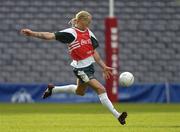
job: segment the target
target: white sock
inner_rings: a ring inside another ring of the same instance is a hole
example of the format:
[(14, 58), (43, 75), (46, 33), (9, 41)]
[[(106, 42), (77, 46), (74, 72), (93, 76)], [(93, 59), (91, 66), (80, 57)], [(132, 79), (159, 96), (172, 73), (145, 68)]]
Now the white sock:
[(116, 111), (116, 110), (113, 105), (109, 99), (107, 95), (107, 93), (103, 93), (99, 95), (98, 95), (101, 102), (104, 106), (108, 108), (108, 109), (114, 116), (114, 117), (118, 118), (120, 115), (120, 113)]
[(75, 94), (76, 93), (77, 85), (66, 85), (64, 86), (55, 86), (52, 90), (52, 94), (61, 93), (71, 93)]

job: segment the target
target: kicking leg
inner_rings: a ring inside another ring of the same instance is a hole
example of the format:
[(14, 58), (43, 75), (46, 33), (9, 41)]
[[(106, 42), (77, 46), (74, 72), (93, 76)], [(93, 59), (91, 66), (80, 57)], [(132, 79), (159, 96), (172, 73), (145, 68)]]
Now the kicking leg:
[(48, 84), (48, 86), (46, 90), (43, 95), (43, 99), (44, 99), (52, 95), (52, 94), (65, 93), (71, 93), (83, 96), (85, 93), (86, 88), (87, 84), (85, 83), (81, 83), (79, 79), (77, 79), (77, 85), (71, 85), (59, 86), (55, 86), (52, 84)]
[(54, 86), (54, 84), (48, 84), (48, 86), (42, 97), (44, 99), (52, 95), (52, 94), (63, 93), (75, 93), (73, 94), (77, 93), (75, 92), (77, 88), (77, 85), (73, 85), (72, 83), (72, 85), (58, 86)]
[(116, 110), (111, 102), (108, 97), (105, 89), (103, 85), (95, 79), (91, 79), (88, 83), (97, 93), (100, 100), (103, 105), (107, 108), (108, 108), (109, 111), (113, 114), (115, 118), (117, 118), (122, 125), (123, 125), (126, 123), (125, 120), (126, 116), (127, 118), (127, 114), (126, 112), (122, 112), (121, 114)]
[(77, 85), (76, 94), (82, 96), (84, 95), (88, 84), (86, 83), (82, 83), (78, 78), (77, 81)]
[(77, 81), (77, 85), (71, 85), (59, 86), (55, 86), (52, 90), (52, 94), (61, 93), (71, 93), (76, 94), (82, 96), (86, 93), (85, 92), (87, 85), (86, 83), (82, 83), (78, 78)]

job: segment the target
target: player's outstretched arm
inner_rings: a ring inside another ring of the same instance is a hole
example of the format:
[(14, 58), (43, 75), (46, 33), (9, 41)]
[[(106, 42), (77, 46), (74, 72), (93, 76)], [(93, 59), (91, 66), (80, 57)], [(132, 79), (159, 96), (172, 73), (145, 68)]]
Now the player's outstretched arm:
[(41, 39), (48, 40), (54, 40), (55, 38), (55, 34), (54, 33), (46, 32), (39, 32), (33, 31), (29, 29), (22, 29), (21, 31), (21, 35), (22, 34), (26, 36), (29, 36)]
[(100, 66), (103, 70), (103, 77), (104, 75), (105, 79), (109, 79), (112, 74), (112, 70), (115, 68), (109, 67), (107, 66), (101, 58), (98, 52), (96, 51), (98, 50), (94, 50), (94, 55), (93, 56), (97, 64), (100, 65)]

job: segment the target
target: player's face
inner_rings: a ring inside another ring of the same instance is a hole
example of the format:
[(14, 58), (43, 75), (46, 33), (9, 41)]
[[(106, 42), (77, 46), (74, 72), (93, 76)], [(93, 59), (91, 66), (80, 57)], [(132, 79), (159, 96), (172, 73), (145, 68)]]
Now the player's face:
[(87, 16), (89, 17), (85, 19), (81, 19), (77, 20), (77, 24), (81, 26), (86, 27), (86, 28), (90, 26), (92, 19), (92, 17), (91, 16)]

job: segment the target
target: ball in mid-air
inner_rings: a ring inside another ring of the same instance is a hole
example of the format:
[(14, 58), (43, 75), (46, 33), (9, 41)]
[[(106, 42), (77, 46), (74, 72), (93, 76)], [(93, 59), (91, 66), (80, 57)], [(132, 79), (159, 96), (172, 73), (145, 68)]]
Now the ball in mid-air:
[(124, 72), (120, 74), (119, 78), (119, 82), (121, 86), (127, 87), (131, 86), (134, 82), (134, 77), (132, 73), (128, 72)]

